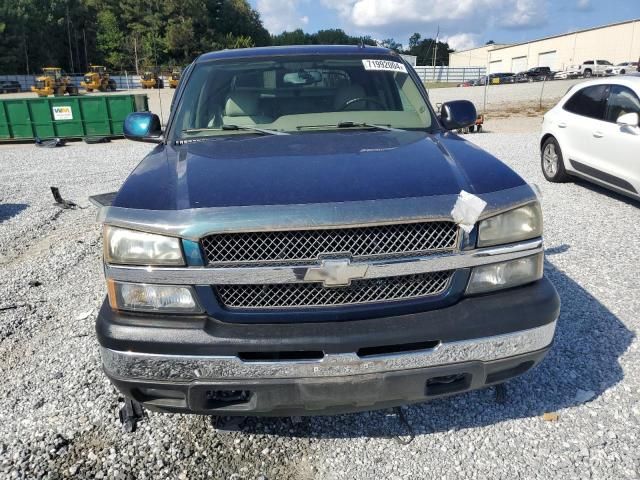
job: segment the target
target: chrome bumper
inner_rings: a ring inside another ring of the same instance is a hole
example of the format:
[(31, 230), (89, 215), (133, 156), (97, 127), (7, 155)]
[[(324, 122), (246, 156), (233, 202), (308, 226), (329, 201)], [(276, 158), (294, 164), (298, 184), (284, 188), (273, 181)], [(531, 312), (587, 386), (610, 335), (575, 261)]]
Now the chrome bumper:
[(432, 349), (404, 353), (361, 358), (354, 353), (328, 354), (319, 360), (256, 362), (244, 361), (235, 356), (192, 356), (164, 355), (117, 351), (105, 348), (101, 349), (103, 365), (108, 375), (123, 379), (134, 379), (154, 381), (187, 382), (195, 380), (269, 379), (286, 378), (332, 377), (389, 372), (475, 361), (488, 362), (537, 351), (549, 346), (553, 340), (556, 325), (554, 321), (541, 327), (501, 335), (456, 342), (442, 343)]

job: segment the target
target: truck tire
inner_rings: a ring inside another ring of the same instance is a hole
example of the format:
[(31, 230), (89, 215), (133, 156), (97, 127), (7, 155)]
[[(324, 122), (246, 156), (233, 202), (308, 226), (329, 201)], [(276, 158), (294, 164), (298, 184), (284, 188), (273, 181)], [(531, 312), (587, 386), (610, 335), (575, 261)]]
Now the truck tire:
[(552, 135), (545, 140), (545, 141), (541, 149), (541, 166), (544, 177), (549, 181), (555, 183), (563, 183), (570, 180), (569, 176), (564, 168), (562, 151), (556, 139)]
[(592, 70), (590, 69), (586, 69), (584, 72), (584, 77), (586, 78), (590, 78), (592, 75)]
[(78, 89), (76, 86), (72, 85), (71, 85), (67, 87), (67, 92), (69, 96), (77, 96), (78, 94)]

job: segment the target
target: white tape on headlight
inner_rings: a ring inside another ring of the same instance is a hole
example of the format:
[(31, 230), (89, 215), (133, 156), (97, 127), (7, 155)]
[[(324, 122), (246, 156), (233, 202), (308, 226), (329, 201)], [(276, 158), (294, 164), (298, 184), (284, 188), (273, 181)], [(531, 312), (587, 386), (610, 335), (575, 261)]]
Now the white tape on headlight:
[(459, 225), (465, 232), (470, 233), (473, 229), (479, 217), (487, 204), (484, 200), (463, 190), (459, 194), (451, 214), (455, 223)]

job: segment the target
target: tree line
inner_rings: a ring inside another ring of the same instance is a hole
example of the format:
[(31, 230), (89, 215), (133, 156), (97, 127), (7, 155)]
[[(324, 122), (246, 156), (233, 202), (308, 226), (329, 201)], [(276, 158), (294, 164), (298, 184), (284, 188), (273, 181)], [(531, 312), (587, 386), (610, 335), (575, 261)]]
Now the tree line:
[[(200, 53), (227, 48), (276, 45), (313, 44), (357, 44), (361, 42), (372, 46), (378, 43), (369, 36), (363, 38), (349, 35), (339, 29), (330, 29), (309, 33), (298, 30), (271, 36), (263, 25), (259, 15), (246, 0), (0, 0), (0, 73), (38, 73), (43, 66), (58, 66), (69, 72), (84, 72), (90, 64), (102, 64), (114, 71), (140, 71), (151, 66), (184, 66)], [(404, 50), (391, 39), (381, 42), (390, 48), (417, 56), (419, 64), (430, 64), (435, 54), (437, 64), (446, 64), (450, 50), (448, 44), (422, 38), (416, 33), (411, 38), (408, 49)]]

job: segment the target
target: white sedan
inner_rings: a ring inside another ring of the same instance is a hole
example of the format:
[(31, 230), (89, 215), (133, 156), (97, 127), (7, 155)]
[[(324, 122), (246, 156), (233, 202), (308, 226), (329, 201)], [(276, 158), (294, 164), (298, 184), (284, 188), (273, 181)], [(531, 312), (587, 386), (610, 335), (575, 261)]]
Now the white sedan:
[(573, 86), (557, 104), (544, 115), (540, 142), (542, 171), (547, 180), (554, 182), (566, 182), (574, 175), (640, 200), (640, 74), (632, 74), (621, 77), (612, 77), (588, 81)]

